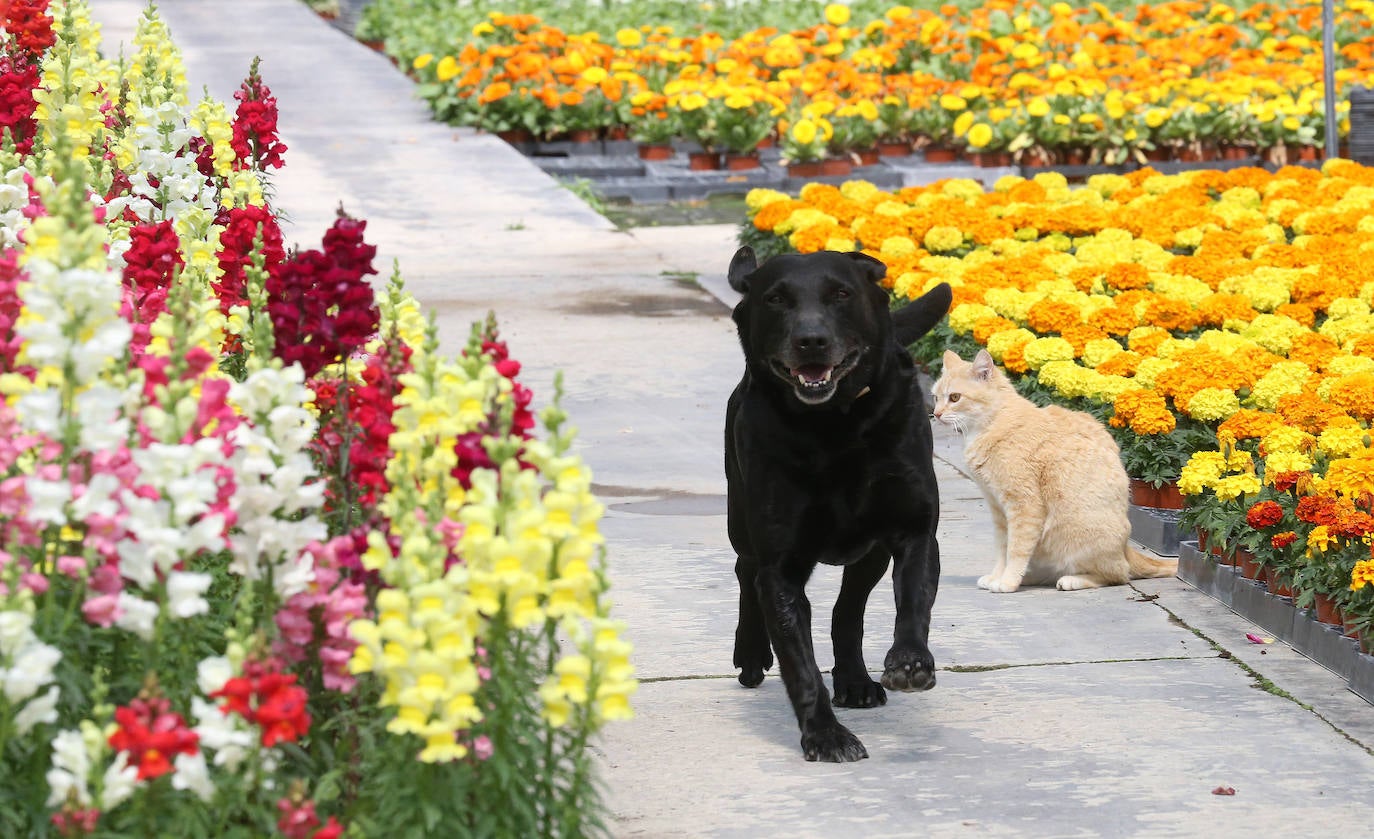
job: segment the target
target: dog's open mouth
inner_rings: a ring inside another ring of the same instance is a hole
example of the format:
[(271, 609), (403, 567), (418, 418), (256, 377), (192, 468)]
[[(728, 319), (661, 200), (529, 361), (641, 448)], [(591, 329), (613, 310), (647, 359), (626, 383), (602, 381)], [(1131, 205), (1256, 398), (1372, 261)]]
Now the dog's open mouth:
[(772, 363), (773, 370), (779, 377), (791, 383), (799, 400), (806, 404), (813, 405), (824, 403), (834, 395), (840, 380), (857, 366), (860, 354), (858, 349), (847, 354), (838, 364), (831, 365), (820, 363), (813, 363), (790, 367), (775, 359)]

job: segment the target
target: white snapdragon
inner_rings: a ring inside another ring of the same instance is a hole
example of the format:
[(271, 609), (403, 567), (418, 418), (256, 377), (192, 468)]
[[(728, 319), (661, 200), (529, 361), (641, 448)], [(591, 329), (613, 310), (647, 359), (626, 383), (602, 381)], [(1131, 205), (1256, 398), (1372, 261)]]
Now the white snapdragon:
[(88, 777), (92, 761), (82, 734), (78, 730), (68, 730), (60, 731), (52, 740), (52, 767), (45, 773), (50, 790), (47, 807), (58, 807), (72, 797), (83, 807), (91, 805), (92, 801), (88, 785)]
[(304, 384), (304, 374), (299, 366), (258, 368), (230, 389), (229, 400), (249, 422), (237, 426), (230, 434), (236, 450), (230, 464), (235, 473), (237, 489), (232, 502), (238, 526), (230, 538), (233, 560), (229, 570), (250, 579), (262, 579), (269, 570), (278, 594), (285, 598), (305, 589), (313, 579), (313, 562), (303, 550), (311, 542), (327, 538), (327, 530), (317, 514), (324, 501), (324, 483), (317, 479), (314, 463), (306, 448), (316, 431), (316, 420), (303, 407), (313, 397)]
[(137, 126), (132, 133), (133, 163), (129, 197), (125, 206), (144, 222), (176, 219), (189, 210), (199, 208), (213, 213), (218, 205), (217, 191), (199, 171), (194, 155), (182, 154), (195, 133), (187, 124), (185, 115), (175, 102), (167, 101), (154, 106), (141, 108), (136, 115)]
[(193, 729), (199, 737), (199, 743), (202, 749), (214, 752), (214, 765), (224, 767), (232, 771), (242, 764), (253, 749), (256, 736), (237, 715), (226, 713), (217, 705), (205, 701), (197, 697), (192, 697), (192, 713), (197, 722)]
[(174, 571), (169, 574), (167, 581), (167, 600), (170, 613), (176, 618), (188, 618), (198, 614), (203, 614), (209, 612), (209, 605), (204, 596), (213, 581), (210, 574), (178, 571)]
[[(42, 642), (32, 630), (32, 616), (22, 611), (0, 611), (0, 692), (10, 704), (16, 705), (36, 696), (40, 690), (54, 681), (54, 669), (63, 656), (59, 649)], [(30, 713), (40, 718), (46, 716), (40, 704), (49, 701), (39, 697), (40, 706)]]

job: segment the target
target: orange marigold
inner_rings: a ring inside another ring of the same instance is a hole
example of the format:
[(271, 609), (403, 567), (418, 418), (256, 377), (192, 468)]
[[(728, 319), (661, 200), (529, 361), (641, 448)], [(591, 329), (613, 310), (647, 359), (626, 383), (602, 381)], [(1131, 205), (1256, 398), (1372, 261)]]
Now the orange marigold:
[(974, 338), (979, 344), (986, 345), (990, 336), (1007, 329), (1015, 329), (1018, 325), (1012, 320), (999, 316), (995, 316), (982, 319), (975, 324), (972, 334)]
[(1030, 307), (1027, 313), (1027, 325), (1034, 331), (1041, 334), (1060, 332), (1081, 322), (1081, 314), (1077, 307), (1063, 301), (1041, 300)]
[(790, 199), (774, 201), (761, 207), (754, 217), (753, 223), (756, 228), (763, 231), (771, 231), (780, 223), (785, 220), (796, 210), (806, 206), (805, 202)]
[(1258, 313), (1250, 304), (1248, 298), (1242, 295), (1217, 293), (1206, 298), (1197, 306), (1197, 315), (1202, 326), (1221, 327), (1227, 320), (1239, 320), (1248, 322), (1254, 319)]
[(1184, 301), (1166, 298), (1158, 298), (1147, 306), (1144, 315), (1145, 323), (1158, 326), (1171, 332), (1187, 332), (1198, 326), (1198, 317), (1193, 307)]
[(1316, 313), (1310, 306), (1299, 303), (1285, 303), (1275, 308), (1274, 313), (1283, 316), (1288, 317), (1309, 328), (1313, 327), (1315, 323)]
[(1314, 370), (1322, 370), (1335, 357), (1340, 353), (1340, 347), (1329, 337), (1315, 333), (1302, 333), (1294, 336), (1288, 355), (1289, 360), (1301, 361)]
[(1002, 360), (1002, 366), (1008, 371), (1019, 374), (1024, 374), (1029, 371), (1029, 365), (1025, 359), (1024, 354), (1026, 343), (1021, 343), (1015, 345), (1004, 352)]
[(1329, 392), (1328, 401), (1333, 405), (1356, 417), (1367, 420), (1374, 419), (1374, 373), (1357, 373), (1341, 377)]
[(1142, 289), (1148, 287), (1150, 283), (1150, 277), (1148, 269), (1137, 263), (1123, 263), (1113, 265), (1106, 270), (1103, 280), (1110, 287), (1122, 290)]
[(1310, 434), (1318, 435), (1332, 424), (1348, 416), (1341, 408), (1323, 401), (1310, 389), (1297, 394), (1290, 394), (1280, 397), (1276, 411), (1286, 424), (1294, 426)]
[(1263, 437), (1284, 424), (1283, 420), (1275, 414), (1269, 412), (1243, 408), (1221, 423), (1217, 429), (1217, 434), (1228, 433), (1237, 439), (1258, 438)]
[(1118, 305), (1097, 310), (1088, 317), (1088, 324), (1111, 336), (1125, 336), (1139, 324), (1134, 312), (1129, 308)]
[(1134, 376), (1137, 368), (1144, 357), (1138, 352), (1128, 350), (1117, 354), (1100, 364), (1095, 368), (1097, 372), (1106, 375), (1128, 377)]

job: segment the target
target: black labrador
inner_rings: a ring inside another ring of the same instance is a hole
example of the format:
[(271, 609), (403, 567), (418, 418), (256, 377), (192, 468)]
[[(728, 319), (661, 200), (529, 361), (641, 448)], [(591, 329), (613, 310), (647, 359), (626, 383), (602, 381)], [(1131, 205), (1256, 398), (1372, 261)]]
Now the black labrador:
[[(938, 584), (938, 497), (928, 413), (906, 345), (931, 329), (948, 310), (952, 292), (944, 283), (894, 313), (880, 284), (886, 269), (882, 262), (861, 253), (820, 252), (777, 256), (759, 267), (753, 249), (742, 247), (729, 265), (728, 283), (743, 296), (733, 311), (747, 366), (727, 405), (725, 450), (729, 537), (738, 557), (735, 569), (741, 592), (733, 658), (742, 685), (756, 688), (777, 655), (780, 672), (801, 729), (801, 745), (806, 760), (851, 761), (867, 758), (866, 748), (835, 716), (813, 649), (810, 605), (804, 588), (817, 563), (845, 566), (832, 621), (834, 705), (865, 708), (886, 704), (885, 690), (920, 691), (935, 686), (934, 661), (928, 646), (930, 615)], [(896, 616), (893, 644), (885, 658), (881, 684), (871, 679), (862, 654), (863, 620), (868, 597), (892, 560)]]

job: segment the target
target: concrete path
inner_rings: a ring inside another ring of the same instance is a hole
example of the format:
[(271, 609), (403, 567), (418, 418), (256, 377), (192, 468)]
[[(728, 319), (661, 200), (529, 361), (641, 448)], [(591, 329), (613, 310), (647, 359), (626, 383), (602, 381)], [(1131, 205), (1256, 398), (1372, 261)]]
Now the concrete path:
[[(977, 590), (973, 582), (991, 567), (989, 517), (948, 433), (938, 438), (943, 572), (932, 632), (940, 686), (924, 695), (893, 695), (885, 709), (840, 712), (872, 757), (848, 766), (808, 764), (801, 759), (796, 726), (775, 671), (757, 691), (740, 688), (730, 665), (736, 591), (725, 528), (721, 438), (724, 401), (741, 371), (740, 353), (727, 306), (703, 288), (717, 288), (735, 246), (732, 226), (657, 228), (620, 232), (496, 138), (434, 124), (388, 61), (335, 31), (294, 0), (160, 0), (159, 9), (184, 53), (190, 83), (228, 101), (255, 54), (281, 106), (287, 165), (274, 179), (277, 206), (289, 216), (288, 238), (315, 247), (339, 203), (367, 222), (382, 265), (396, 260), (411, 289), (436, 318), (447, 349), (460, 347), (471, 323), (493, 309), (540, 402), (549, 398), (554, 370), (563, 370), (569, 409), (608, 511), (605, 521), (618, 616), (628, 621), (640, 678), (635, 721), (612, 725), (599, 746), (616, 837), (850, 836), (1146, 836), (1367, 835), (1374, 820), (1374, 710), (1323, 669), (1279, 643), (1258, 647), (1244, 638), (1255, 627), (1176, 579), (1078, 593), (1032, 590), (1001, 596)], [(141, 2), (93, 0), (109, 52), (129, 42)], [(811, 585), (821, 666), (829, 664), (828, 617), (839, 575), (822, 568)], [(867, 660), (882, 661), (894, 610), (885, 584), (871, 603)]]

